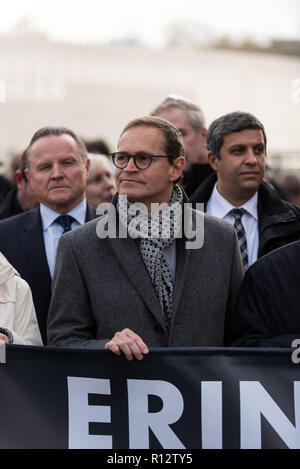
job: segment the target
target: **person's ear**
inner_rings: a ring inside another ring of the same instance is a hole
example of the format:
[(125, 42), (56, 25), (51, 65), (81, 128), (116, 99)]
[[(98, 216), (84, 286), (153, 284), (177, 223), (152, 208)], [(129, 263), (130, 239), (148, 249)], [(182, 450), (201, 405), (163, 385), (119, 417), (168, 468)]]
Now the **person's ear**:
[(22, 174), (20, 170), (16, 170), (14, 174), (15, 179), (16, 183), (17, 189), (20, 190), (22, 185), (23, 185), (24, 179)]
[(181, 157), (178, 157), (172, 161), (173, 171), (172, 170), (171, 180), (174, 181), (175, 181), (181, 177), (182, 175), (185, 162), (185, 157), (183, 156), (179, 156)]
[(91, 160), (89, 159), (87, 159), (85, 166), (87, 174), (87, 175), (89, 174), (89, 170), (91, 165)]
[(204, 127), (203, 126), (200, 130), (202, 136), (206, 139), (207, 133), (208, 132), (206, 128)]
[(218, 164), (220, 160), (210, 151), (208, 153), (208, 161), (212, 168), (217, 172), (218, 168)]
[(24, 172), (25, 174), (25, 176), (28, 182), (30, 181), (31, 177), (30, 172), (28, 168), (25, 168)]

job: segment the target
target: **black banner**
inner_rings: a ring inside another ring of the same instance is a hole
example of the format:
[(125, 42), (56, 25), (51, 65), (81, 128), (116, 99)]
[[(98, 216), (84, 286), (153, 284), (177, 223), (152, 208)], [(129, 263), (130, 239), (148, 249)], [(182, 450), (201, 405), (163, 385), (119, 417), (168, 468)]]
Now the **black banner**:
[(141, 361), (128, 362), (124, 357), (116, 357), (110, 352), (102, 350), (76, 350), (35, 347), (6, 346), (6, 363), (0, 364), (0, 448), (39, 449), (63, 448), (102, 449), (162, 449), (183, 450), (200, 448), (207, 449), (236, 449), (287, 448), (300, 449), (300, 364), (292, 356), (293, 350), (273, 349), (202, 349), (198, 348), (168, 349), (154, 349)]

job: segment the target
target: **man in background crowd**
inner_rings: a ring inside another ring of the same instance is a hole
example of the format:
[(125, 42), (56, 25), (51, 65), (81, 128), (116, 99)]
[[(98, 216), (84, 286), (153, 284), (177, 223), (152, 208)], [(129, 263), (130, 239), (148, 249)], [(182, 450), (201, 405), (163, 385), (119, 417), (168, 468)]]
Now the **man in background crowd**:
[(183, 176), (182, 184), (188, 198), (207, 176), (213, 172), (212, 168), (208, 163), (207, 157), (206, 140), (207, 131), (205, 124), (204, 115), (199, 107), (186, 98), (175, 95), (170, 95), (160, 104), (154, 110), (151, 115), (160, 117), (165, 119), (172, 123), (181, 133), (183, 138), (186, 161)]
[(94, 154), (89, 153), (89, 158), (90, 162), (89, 175), (87, 183), (86, 192), (87, 200), (90, 205), (96, 208), (103, 202), (108, 203), (112, 201), (112, 199), (116, 192), (116, 188), (115, 179), (112, 170), (112, 164), (106, 155)]
[(84, 143), (86, 147), (88, 153), (97, 154), (103, 154), (108, 156), (110, 152), (109, 146), (108, 145), (105, 140), (101, 139), (83, 139)]
[(2, 202), (0, 202), (0, 219), (4, 219), (21, 213), (36, 208), (39, 202), (28, 181), (27, 177), (25, 173), (26, 165), (26, 156), (25, 151), (18, 159), (17, 168), (14, 173), (14, 177), (16, 185), (10, 188), (6, 194)]

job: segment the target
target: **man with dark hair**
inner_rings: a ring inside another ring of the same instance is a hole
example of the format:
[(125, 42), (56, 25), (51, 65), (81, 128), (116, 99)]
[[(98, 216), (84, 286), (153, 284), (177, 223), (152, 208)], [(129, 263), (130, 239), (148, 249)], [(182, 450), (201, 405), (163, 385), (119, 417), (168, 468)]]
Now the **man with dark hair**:
[(34, 209), (39, 203), (38, 199), (32, 190), (31, 186), (28, 181), (27, 177), (25, 173), (26, 165), (26, 157), (25, 152), (19, 158), (19, 163), (14, 173), (14, 177), (16, 182), (16, 186), (14, 186), (6, 193), (5, 198), (0, 205), (0, 219), (4, 219), (24, 212), (30, 210)]
[(204, 116), (200, 108), (189, 100), (183, 97), (175, 95), (170, 95), (160, 104), (154, 110), (151, 115), (160, 117), (165, 119), (172, 123), (182, 134), (186, 159), (183, 175), (183, 187), (189, 197), (193, 192), (205, 178), (213, 172), (213, 171), (207, 160), (206, 137), (207, 130), (205, 126)]
[(119, 139), (117, 151), (111, 155), (116, 169), (116, 181), (118, 191), (107, 213), (98, 219), (62, 237), (59, 243), (48, 326), (48, 343), (53, 346), (94, 348), (105, 347), (117, 355), (124, 353), (128, 360), (134, 358), (141, 359), (149, 351), (148, 347), (195, 346), (223, 346), (227, 338), (227, 329), (243, 274), (238, 244), (233, 227), (229, 224), (191, 209), (177, 181), (181, 179), (184, 163), (184, 152), (181, 134), (170, 122), (157, 117), (145, 117), (131, 121), (124, 129)]
[(64, 127), (46, 127), (37, 131), (32, 138), (28, 147), (25, 151), (26, 164), (25, 175), (28, 180), (32, 190), (41, 204), (35, 209), (0, 222), (0, 250), (28, 284), (31, 288), (41, 334), (44, 342), (46, 341), (46, 329), (47, 317), (51, 296), (51, 280), (54, 270), (58, 240), (63, 233), (79, 226), (96, 217), (95, 209), (87, 205), (85, 198), (85, 190), (89, 164), (85, 147), (81, 140), (71, 130)]
[(206, 213), (216, 216), (234, 224), (238, 237), (245, 270), (260, 257), (276, 248), (300, 238), (300, 209), (296, 206), (280, 199), (272, 187), (263, 180), (265, 168), (266, 146), (267, 142), (265, 130), (261, 122), (251, 114), (243, 112), (233, 112), (217, 119), (211, 124), (207, 136), (208, 159), (216, 173), (208, 178), (194, 193), (190, 200), (194, 203), (204, 202)]

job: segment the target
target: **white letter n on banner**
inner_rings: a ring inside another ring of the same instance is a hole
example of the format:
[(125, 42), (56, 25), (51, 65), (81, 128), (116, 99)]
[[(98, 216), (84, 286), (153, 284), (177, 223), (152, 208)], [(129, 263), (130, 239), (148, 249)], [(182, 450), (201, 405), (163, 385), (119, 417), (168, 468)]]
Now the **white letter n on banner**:
[(101, 394), (110, 395), (110, 380), (106, 379), (87, 378), (75, 377), (68, 377), (69, 419), (69, 449), (112, 449), (112, 436), (108, 435), (89, 435), (89, 422), (96, 422), (111, 423), (111, 417), (110, 406), (88, 406), (88, 394)]
[(241, 426), (241, 449), (261, 449), (261, 416), (263, 415), (281, 438), (290, 449), (300, 449), (300, 382), (294, 381), (294, 398), (295, 420), (295, 427), (290, 421), (265, 389), (260, 382), (245, 381), (240, 383)]
[[(169, 425), (176, 422), (181, 417), (184, 407), (183, 397), (177, 387), (170, 383), (165, 381), (151, 380), (132, 380), (128, 379), (128, 402), (129, 424), (129, 435), (130, 449), (149, 449), (149, 427), (164, 448), (181, 449), (185, 449), (185, 447), (172, 430)], [(154, 395), (159, 397), (163, 403), (163, 409), (159, 412), (149, 413), (148, 408), (148, 395)]]

